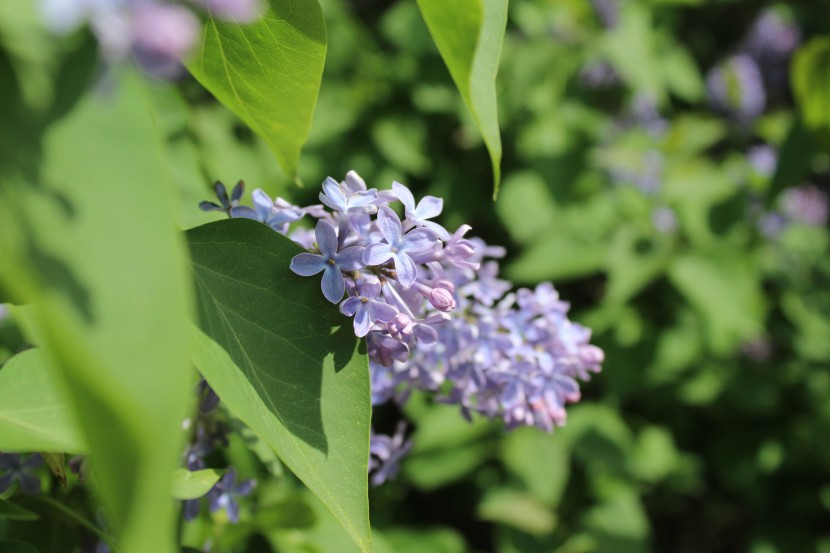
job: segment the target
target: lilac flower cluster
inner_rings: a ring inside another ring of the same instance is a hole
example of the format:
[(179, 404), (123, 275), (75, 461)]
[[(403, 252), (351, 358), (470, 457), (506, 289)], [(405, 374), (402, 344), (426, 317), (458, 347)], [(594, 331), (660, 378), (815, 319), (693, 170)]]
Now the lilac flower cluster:
[[(471, 228), (466, 224), (451, 233), (433, 220), (443, 209), (443, 200), (429, 195), (417, 202), (407, 187), (395, 181), (390, 190), (369, 189), (363, 179), (352, 170), (342, 182), (327, 178), (318, 197), (323, 204), (299, 208), (280, 198), (272, 201), (261, 189), (253, 192), (254, 208), (239, 205), (243, 188), (240, 182), (229, 195), (220, 182), (215, 187), (220, 203), (202, 202), (201, 209), (223, 211), (231, 217), (252, 217), (310, 250), (293, 257), (290, 268), (301, 277), (322, 274), (321, 287), (324, 296), (352, 320), (356, 336), (366, 337), (371, 371), (373, 404), (394, 400), (402, 403), (415, 389), (438, 392), (440, 401), (459, 405), (465, 417), (474, 412), (500, 419), (510, 428), (528, 424), (549, 431), (565, 422), (565, 404), (580, 400), (578, 380), (587, 380), (592, 372), (599, 371), (604, 353), (590, 343), (590, 330), (567, 319), (568, 304), (560, 300), (551, 283), (509, 294), (512, 284), (499, 278), (497, 258), (504, 256), (504, 249), (489, 246), (479, 239), (465, 237)], [(410, 448), (401, 428), (394, 436), (372, 435), (373, 482), (378, 484), (396, 472), (398, 459)], [(316, 220), (313, 233), (306, 228), (290, 226), (307, 215)], [(391, 206), (396, 202), (402, 204), (403, 220)]]
[[(109, 62), (114, 63), (132, 55), (143, 69), (150, 74), (166, 79), (178, 77), (182, 69), (180, 59), (187, 55), (198, 41), (201, 25), (198, 17), (193, 11), (181, 3), (158, 0), (40, 0), (41, 13), (46, 24), (54, 33), (64, 34), (73, 31), (87, 21), (97, 40), (104, 57)], [(262, 12), (260, 0), (191, 0), (191, 4), (218, 18), (243, 23), (251, 22), (259, 18)]]
[(713, 108), (742, 122), (750, 122), (761, 114), (770, 100), (786, 93), (789, 59), (801, 41), (800, 30), (774, 11), (765, 10), (752, 25), (737, 52), (714, 67), (707, 76), (706, 83), (709, 98)]

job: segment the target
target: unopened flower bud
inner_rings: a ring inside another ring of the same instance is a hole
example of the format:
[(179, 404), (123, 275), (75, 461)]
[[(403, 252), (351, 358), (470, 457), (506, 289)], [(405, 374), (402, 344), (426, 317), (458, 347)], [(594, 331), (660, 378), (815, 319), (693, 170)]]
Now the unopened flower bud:
[(447, 312), (452, 311), (456, 306), (455, 300), (451, 292), (443, 288), (434, 288), (430, 293), (428, 297), (429, 302), (437, 309)]

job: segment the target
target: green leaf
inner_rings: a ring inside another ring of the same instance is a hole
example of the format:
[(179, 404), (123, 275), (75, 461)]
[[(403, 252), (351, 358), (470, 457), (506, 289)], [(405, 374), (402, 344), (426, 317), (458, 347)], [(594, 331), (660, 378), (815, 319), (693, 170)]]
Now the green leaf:
[(459, 0), (450, 2), (443, 0), (417, 0), (417, 4), (440, 53), (451, 75), (481, 134), (490, 155), (494, 179), (494, 198), (498, 196), (501, 172), (500, 166), (502, 153), (496, 94), (496, 78), (507, 19), (507, 0)]
[(51, 472), (61, 483), (65, 488), (67, 485), (67, 481), (65, 459), (65, 453), (41, 452), (40, 455)]
[(39, 349), (30, 349), (11, 358), (0, 371), (0, 451), (12, 452), (49, 451), (83, 452), (86, 448), (66, 391), (57, 369), (47, 353)]
[(63, 373), (90, 454), (96, 459), (94, 484), (108, 511), (108, 521), (118, 538), (120, 553), (173, 552), (173, 506), (170, 496), (172, 474), (181, 454), (179, 421), (184, 418), (190, 387), (188, 352), (190, 291), (182, 237), (175, 231), (155, 132), (141, 81), (124, 71), (106, 97), (89, 93), (71, 112), (44, 133), (38, 175), (8, 174), (0, 193), (0, 248), (11, 265), (9, 285), (38, 299), (32, 306), (38, 330)]
[(541, 535), (551, 532), (555, 528), (556, 520), (552, 512), (532, 495), (524, 492), (503, 488), (489, 491), (478, 506), (478, 516), (484, 520), (496, 522), (521, 530), (530, 534)]
[(185, 468), (180, 468), (175, 471), (173, 475), (173, 482), (172, 495), (174, 499), (183, 500), (196, 499), (205, 495), (219, 480), (222, 476), (223, 471), (212, 469), (207, 469), (191, 471)]
[(822, 128), (826, 130), (830, 129), (830, 37), (822, 36), (814, 39), (797, 51), (794, 57), (792, 67), (792, 85), (799, 109), (807, 126), (816, 129)]
[[(24, 521), (31, 521), (36, 520), (40, 517), (38, 514), (18, 506), (12, 503), (2, 499), (0, 499), (0, 519), (6, 519)], [(5, 549), (0, 549), (0, 551), (5, 551)], [(3, 542), (0, 542), (1, 546)]]
[(765, 202), (767, 207), (771, 207), (778, 196), (788, 187), (797, 185), (810, 174), (813, 160), (819, 148), (817, 142), (801, 121), (795, 119), (783, 143)]
[(211, 19), (206, 22), (201, 45), (192, 59), (187, 62), (187, 67), (197, 80), (268, 143), (287, 175), (296, 179), (301, 148), (309, 133), (322, 77), (326, 51), (326, 31), (322, 11), (317, 0), (267, 0), (265, 12), (257, 22), (245, 25)]
[(762, 329), (765, 311), (763, 297), (756, 271), (748, 259), (733, 256), (730, 260), (727, 249), (718, 257), (695, 254), (675, 258), (669, 267), (667, 273), (670, 281), (685, 297), (691, 306), (699, 311), (705, 322), (710, 344), (715, 351), (724, 352), (738, 345), (741, 341), (758, 335)]
[(250, 220), (234, 219), (207, 224), (187, 232), (192, 255), (198, 301), (200, 326), (193, 361), (228, 408), (275, 450), (286, 465), (324, 502), (363, 551), (370, 551), (367, 466), (371, 408), (368, 365), (364, 344), (355, 338), (350, 321), (322, 297), (319, 278), (301, 278), (289, 270), (290, 259), (302, 250), (295, 244), (264, 225)]
[(0, 540), (0, 550), (4, 553), (40, 553), (40, 550), (29, 544), (17, 541), (7, 540)]
[(567, 485), (570, 473), (570, 455), (565, 445), (558, 435), (551, 435), (534, 428), (520, 428), (509, 433), (503, 441), (502, 457), (505, 465), (510, 471), (521, 479), (530, 494), (545, 505), (553, 507), (559, 503)]

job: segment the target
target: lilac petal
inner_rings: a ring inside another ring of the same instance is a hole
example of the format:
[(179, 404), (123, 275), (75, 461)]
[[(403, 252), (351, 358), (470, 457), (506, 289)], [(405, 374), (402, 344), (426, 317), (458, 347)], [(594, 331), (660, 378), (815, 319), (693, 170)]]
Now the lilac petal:
[(417, 278), (417, 269), (415, 263), (409, 256), (404, 253), (398, 253), (393, 255), (394, 262), (398, 281), (406, 288), (410, 288)]
[(367, 265), (381, 265), (393, 257), (394, 255), (391, 250), (391, 246), (388, 244), (379, 243), (377, 244), (372, 244), (366, 247), (363, 254), (362, 261)]
[(23, 493), (31, 495), (39, 493), (41, 490), (41, 483), (40, 479), (30, 474), (20, 473), (18, 478), (20, 489)]
[(337, 237), (334, 229), (330, 224), (323, 220), (319, 220), (316, 226), (315, 231), (316, 240), (321, 253), (325, 256), (335, 257), (337, 250)]
[(329, 266), (324, 260), (322, 256), (308, 253), (300, 253), (293, 257), (290, 265), (290, 269), (297, 274), (301, 276), (311, 276), (320, 272), (327, 268)]
[(361, 246), (350, 246), (340, 251), (336, 256), (336, 262), (339, 268), (343, 270), (356, 270), (365, 266), (365, 265), (362, 259), (365, 248)]
[(357, 289), (360, 296), (372, 299), (377, 298), (381, 290), (381, 286), (379, 281), (373, 278), (366, 278), (364, 279), (360, 279), (357, 284)]
[(274, 206), (273, 201), (263, 190), (258, 188), (253, 191), (252, 198), (256, 211), (265, 217), (269, 215)]
[(377, 191), (373, 189), (373, 190), (364, 191), (356, 192), (349, 200), (348, 204), (349, 208), (362, 207), (370, 204), (376, 200), (378, 196)]
[(366, 306), (361, 301), (361, 306), (356, 312), (353, 324), (355, 333), (357, 337), (363, 337), (367, 335), (372, 325)]
[(227, 502), (226, 509), (227, 515), (229, 521), (235, 524), (239, 522), (239, 504), (237, 500), (233, 498), (229, 498)]
[(442, 212), (443, 206), (443, 200), (434, 196), (425, 196), (421, 201), (413, 212), (417, 219), (429, 219), (438, 216)]
[(12, 484), (14, 475), (13, 473), (8, 473), (0, 477), (0, 494), (5, 493)]
[(355, 193), (368, 190), (365, 182), (354, 170), (350, 170), (346, 175), (345, 180), (345, 185), (350, 192)]
[(384, 322), (389, 322), (398, 314), (397, 310), (389, 304), (378, 301), (370, 300), (367, 304), (369, 313), (372, 319)]
[(415, 212), (416, 210), (414, 197), (409, 189), (404, 185), (393, 180), (392, 187), (394, 193), (404, 206), (406, 212)]
[(259, 214), (253, 209), (247, 206), (235, 206), (230, 209), (230, 216), (236, 218), (246, 218), (254, 220), (260, 221)]
[(253, 489), (256, 485), (256, 481), (253, 479), (245, 479), (234, 487), (233, 491), (235, 495), (244, 497), (250, 494)]
[(200, 499), (195, 499), (191, 500), (187, 500), (183, 502), (183, 516), (186, 521), (191, 521), (198, 517), (200, 511), (201, 503)]
[(407, 252), (419, 252), (431, 249), (437, 240), (435, 233), (431, 230), (424, 228), (418, 228), (407, 233), (402, 242), (400, 249)]
[(446, 241), (450, 240), (450, 235), (448, 231), (441, 225), (437, 223), (430, 221), (424, 221), (422, 220), (418, 222), (421, 226), (432, 231), (442, 240)]
[(402, 229), (401, 222), (398, 216), (393, 210), (386, 206), (380, 206), (377, 216), (377, 224), (382, 234), (391, 245), (396, 245), (401, 241), (402, 233)]
[(347, 207), (347, 199), (339, 184), (332, 177), (327, 177), (323, 183), (322, 186), (324, 192), (319, 197), (322, 202), (335, 211), (345, 211)]
[(345, 285), (343, 277), (339, 269), (333, 265), (326, 265), (321, 284), (321, 288), (326, 299), (335, 304), (340, 301), (345, 291)]
[(239, 180), (232, 190), (231, 197), (231, 203), (239, 202), (244, 192), (245, 185), (243, 180)]
[(208, 201), (201, 201), (199, 204), (199, 208), (203, 211), (224, 211), (224, 209), (216, 203)]
[(349, 317), (354, 316), (357, 310), (362, 303), (361, 299), (357, 296), (353, 296), (348, 298), (340, 304), (340, 308), (341, 313)]

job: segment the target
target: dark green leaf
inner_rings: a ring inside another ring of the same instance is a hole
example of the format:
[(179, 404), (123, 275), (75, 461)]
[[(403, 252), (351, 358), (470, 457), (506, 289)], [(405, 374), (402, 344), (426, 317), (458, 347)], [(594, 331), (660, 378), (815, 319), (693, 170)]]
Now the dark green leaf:
[(367, 471), (370, 413), (368, 362), (362, 344), (355, 338), (350, 320), (322, 297), (319, 278), (301, 278), (289, 270), (290, 259), (302, 250), (295, 244), (264, 225), (249, 220), (233, 219), (205, 225), (188, 231), (199, 306), (200, 329), (193, 360), (226, 406), (275, 450), (287, 466), (324, 502), (363, 551), (371, 551), (368, 518), (368, 492)]
[(243, 25), (211, 19), (206, 22), (201, 45), (187, 66), (196, 79), (268, 143), (287, 175), (296, 179), (301, 148), (308, 135), (320, 86), (326, 51), (326, 33), (323, 15), (317, 0), (267, 0), (265, 13), (256, 23)]
[[(36, 520), (40, 517), (37, 514), (0, 498), (0, 519), (7, 518), (5, 519), (24, 521), (31, 521)], [(2, 551), (5, 553), (5, 549), (0, 549)], [(0, 545), (4, 544), (0, 541)]]
[(501, 172), (500, 166), (502, 152), (495, 85), (507, 17), (507, 0), (463, 0), (450, 2), (443, 0), (416, 0), (419, 8), (440, 53), (483, 138), (491, 158), (494, 181), (494, 198), (498, 195)]
[(81, 452), (85, 450), (85, 443), (80, 433), (71, 404), (58, 370), (47, 353), (39, 349), (30, 349), (11, 358), (0, 372), (0, 451), (13, 452), (48, 451), (62, 451)]

